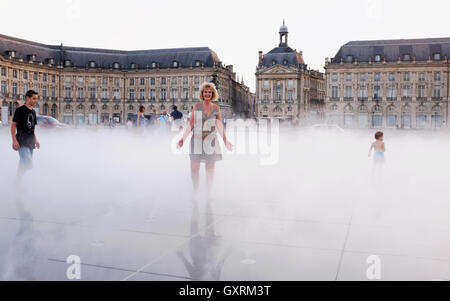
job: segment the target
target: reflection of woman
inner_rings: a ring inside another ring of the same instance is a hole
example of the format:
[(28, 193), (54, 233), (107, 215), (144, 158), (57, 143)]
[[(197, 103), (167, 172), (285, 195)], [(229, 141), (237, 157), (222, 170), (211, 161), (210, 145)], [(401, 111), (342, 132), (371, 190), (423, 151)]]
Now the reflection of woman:
[(200, 89), (200, 97), (203, 102), (195, 105), (193, 108), (192, 115), (190, 119), (186, 130), (178, 145), (181, 148), (192, 130), (194, 131), (190, 146), (191, 174), (195, 194), (197, 193), (199, 184), (199, 171), (201, 162), (205, 162), (207, 182), (207, 196), (210, 200), (214, 173), (215, 162), (221, 160), (222, 156), (217, 138), (217, 130), (221, 136), (227, 149), (231, 151), (233, 146), (227, 139), (225, 133), (220, 109), (218, 105), (211, 103), (218, 99), (218, 93), (213, 83), (203, 83)]
[(192, 280), (209, 281), (219, 281), (221, 277), (221, 273), (225, 262), (231, 253), (230, 247), (226, 248), (221, 244), (221, 240), (216, 237), (214, 230), (214, 225), (213, 214), (211, 208), (211, 204), (207, 202), (206, 214), (202, 215), (206, 218), (206, 228), (204, 234), (199, 233), (200, 218), (199, 211), (197, 202), (194, 202), (191, 224), (191, 238), (189, 244), (189, 253), (191, 261), (186, 256), (181, 249), (177, 251), (177, 255), (183, 263)]

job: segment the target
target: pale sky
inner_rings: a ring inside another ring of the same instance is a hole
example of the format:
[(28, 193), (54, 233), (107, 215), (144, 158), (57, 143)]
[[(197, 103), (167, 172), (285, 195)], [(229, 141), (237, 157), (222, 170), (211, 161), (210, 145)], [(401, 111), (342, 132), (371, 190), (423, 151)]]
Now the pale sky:
[(154, 1), (132, 0), (123, 1), (113, 0), (41, 0), (37, 2), (26, 0), (1, 0), (0, 33), (37, 42), (56, 45), (63, 44), (69, 46), (138, 50), (206, 46), (215, 51), (224, 64), (232, 64), (236, 72), (254, 92), (255, 82), (254, 74), (258, 59), (258, 51), (268, 52), (279, 44), (279, 30), (284, 18), (289, 29), (289, 47), (303, 51), (304, 59), (310, 68), (323, 71), (325, 58), (334, 56), (342, 45), (351, 40), (445, 37), (450, 37), (449, 19), (450, 1), (442, 0), (341, 0), (290, 1), (284, 0), (236, 1), (172, 0)]

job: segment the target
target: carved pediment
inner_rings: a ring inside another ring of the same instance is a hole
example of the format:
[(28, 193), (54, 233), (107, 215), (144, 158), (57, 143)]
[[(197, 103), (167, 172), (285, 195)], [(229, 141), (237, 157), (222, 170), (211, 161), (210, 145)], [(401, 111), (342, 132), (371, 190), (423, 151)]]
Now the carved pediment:
[(291, 68), (280, 65), (274, 65), (262, 71), (261, 70), (261, 74), (274, 74), (293, 73), (296, 71), (292, 69)]

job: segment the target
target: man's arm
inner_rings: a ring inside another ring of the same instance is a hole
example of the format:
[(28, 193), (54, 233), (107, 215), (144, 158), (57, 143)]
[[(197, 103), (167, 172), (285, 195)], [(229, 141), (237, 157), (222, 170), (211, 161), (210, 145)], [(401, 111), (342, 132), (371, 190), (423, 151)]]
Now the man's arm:
[(16, 131), (17, 123), (13, 121), (11, 124), (11, 133), (13, 144), (12, 146), (15, 151), (19, 150), (20, 146), (17, 140), (16, 135)]

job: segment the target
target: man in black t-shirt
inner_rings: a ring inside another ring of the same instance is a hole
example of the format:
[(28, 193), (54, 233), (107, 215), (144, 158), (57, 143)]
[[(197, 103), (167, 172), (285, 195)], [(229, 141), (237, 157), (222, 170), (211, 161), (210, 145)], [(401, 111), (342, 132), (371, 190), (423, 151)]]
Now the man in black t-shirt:
[(35, 134), (35, 125), (37, 124), (36, 113), (32, 108), (38, 103), (38, 93), (30, 89), (26, 94), (26, 101), (24, 105), (16, 109), (11, 126), (11, 132), (13, 143), (12, 148), (19, 152), (20, 159), (19, 166), (19, 171), (30, 169), (32, 165), (32, 156), (34, 148), (41, 148)]
[(178, 131), (176, 130), (182, 129), (182, 122), (183, 114), (177, 110), (177, 106), (173, 106), (173, 113), (172, 111), (170, 115), (171, 117), (173, 122), (173, 126), (172, 130)]

